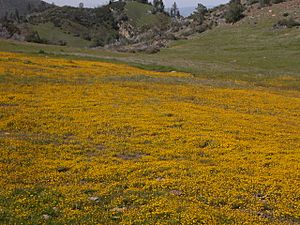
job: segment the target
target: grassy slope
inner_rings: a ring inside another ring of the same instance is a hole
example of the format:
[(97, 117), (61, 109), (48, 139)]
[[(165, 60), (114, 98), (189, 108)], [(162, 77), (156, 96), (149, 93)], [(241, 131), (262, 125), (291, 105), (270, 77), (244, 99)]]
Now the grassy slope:
[(133, 25), (139, 29), (144, 30), (150, 27), (152, 27), (158, 24), (162, 18), (167, 21), (168, 17), (167, 16), (160, 14), (154, 14), (156, 15), (151, 14), (151, 11), (153, 7), (150, 5), (140, 3), (136, 2), (127, 2), (125, 9), (130, 22)]
[[(300, 41), (300, 29), (295, 28), (291, 29), (275, 30), (271, 26), (281, 18), (283, 11), (279, 9), (280, 5), (276, 5), (270, 8), (264, 8), (260, 13), (259, 18), (250, 19), (246, 18), (238, 24), (225, 26), (206, 32), (191, 40), (178, 41), (173, 43), (170, 48), (164, 49), (159, 53), (154, 55), (121, 53), (113, 53), (106, 51), (76, 49), (72, 48), (34, 45), (20, 44), (3, 41), (0, 42), (0, 50), (10, 51), (8, 50), (32, 52), (37, 51), (42, 48), (49, 52), (70, 54), (82, 57), (104, 58), (129, 63), (139, 64), (147, 68), (170, 68), (174, 70), (182, 70), (191, 72), (200, 77), (208, 78), (245, 81), (261, 85), (300, 89)], [(292, 11), (286, 10), (287, 12), (296, 13), (300, 13), (299, 7)], [(272, 15), (267, 12), (272, 9)], [(271, 16), (274, 14), (278, 15), (275, 17)]]
[(56, 27), (51, 23), (47, 23), (45, 24), (31, 25), (31, 28), (39, 33), (40, 37), (45, 39), (53, 43), (59, 43), (60, 41), (64, 41), (67, 45), (68, 46), (84, 47), (88, 47), (91, 43), (90, 41), (87, 41), (79, 37), (75, 37), (71, 34), (66, 33), (61, 30), (62, 29)]
[(300, 14), (300, 7), (282, 10), (282, 5), (273, 5), (275, 6), (265, 8), (255, 13), (254, 19), (249, 17), (234, 25), (223, 26), (200, 35), (191, 40), (178, 41), (173, 43), (170, 48), (164, 49), (158, 54), (144, 57), (145, 63), (157, 63), (168, 66), (172, 65), (182, 69), (190, 71), (201, 76), (217, 77), (228, 79), (228, 78), (256, 82), (265, 85), (270, 85), (274, 77), (283, 76), (292, 76), (291, 80), (286, 79), (284, 82), (286, 86), (300, 87), (299, 72), (300, 74), (300, 29), (297, 28), (276, 30), (271, 27), (282, 18), (283, 11), (292, 14)]
[(31, 7), (34, 8), (34, 7), (37, 8), (41, 3), (41, 1), (39, 0), (0, 0), (0, 6), (1, 4), (0, 11), (0, 17), (5, 16), (5, 15), (7, 12), (9, 16), (10, 13), (15, 13), (15, 10), (18, 9), (19, 14), (22, 15), (28, 13), (28, 4), (31, 4)]

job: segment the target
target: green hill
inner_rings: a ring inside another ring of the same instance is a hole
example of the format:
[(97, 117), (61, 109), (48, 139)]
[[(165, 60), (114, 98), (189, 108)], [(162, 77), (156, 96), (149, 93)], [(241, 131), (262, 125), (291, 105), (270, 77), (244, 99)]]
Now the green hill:
[[(16, 37), (13, 32), (17, 32), (19, 39), (31, 42), (44, 43), (58, 45), (65, 45), (73, 47), (94, 47), (103, 46), (127, 38), (123, 33), (131, 32), (135, 35), (153, 28), (162, 24), (170, 23), (170, 18), (166, 14), (160, 13), (152, 14), (153, 6), (137, 2), (115, 2), (96, 8), (85, 8), (67, 7), (50, 7), (37, 13), (36, 9), (33, 13), (16, 20), (15, 15), (9, 18), (2, 24), (10, 33), (7, 37)], [(8, 6), (8, 1), (6, 0), (3, 11), (13, 9), (18, 0), (14, 0)], [(19, 6), (23, 16), (26, 12), (25, 7), (34, 3), (28, 0)], [(35, 4), (42, 4), (42, 2), (35, 0)], [(131, 31), (125, 30), (130, 27)], [(0, 22), (0, 32), (1, 30), (1, 20)]]
[(289, 15), (287, 18), (292, 17), (297, 21), (299, 20), (300, 8), (297, 1), (290, 1), (288, 2), (260, 9), (254, 8), (248, 12), (247, 16), (239, 22), (233, 25), (224, 25), (205, 32), (190, 40), (175, 41), (169, 48), (164, 49), (152, 59), (166, 66), (175, 66), (190, 70), (195, 73), (200, 74), (207, 74), (209, 77), (219, 75), (226, 77), (231, 76), (235, 79), (238, 75), (238, 79), (249, 80), (260, 80), (262, 84), (267, 79), (276, 76), (294, 76), (295, 78), (286, 79), (284, 83), (289, 83), (288, 85), (300, 86), (300, 31), (299, 27), (275, 29), (274, 25), (283, 20)]
[[(284, 88), (300, 89), (300, 29), (296, 26), (292, 28), (277, 28), (273, 26), (279, 21), (293, 17), (297, 21), (299, 21), (300, 7), (297, 0), (282, 3), (259, 9), (256, 5), (246, 13), (246, 17), (239, 22), (233, 25), (229, 24), (222, 25), (195, 36), (187, 40), (174, 41), (168, 48), (162, 49), (159, 53), (151, 55), (142, 53), (135, 54), (127, 53), (119, 53), (100, 50), (77, 49), (65, 47), (44, 46), (12, 43), (8, 42), (0, 42), (0, 49), (5, 51), (14, 50), (30, 52), (37, 52), (41, 48), (48, 52), (56, 54), (62, 50), (64, 54), (83, 58), (87, 57), (97, 59), (109, 59), (128, 63), (147, 68), (163, 70), (181, 70), (191, 72), (196, 76), (206, 79), (217, 79), (236, 82), (249, 82), (255, 85), (268, 86)], [(132, 21), (138, 21), (139, 16), (132, 17)]]
[(9, 16), (16, 13), (16, 9), (18, 12), (19, 16), (23, 16), (29, 13), (50, 7), (51, 6), (47, 3), (43, 1), (39, 0), (0, 0), (0, 18), (6, 16), (10, 17)]
[[(31, 15), (26, 23), (32, 32), (37, 32), (41, 38), (47, 41), (51, 44), (63, 43), (69, 46), (82, 47), (101, 46), (118, 39), (118, 29), (117, 25), (119, 18), (110, 10), (114, 10), (117, 14), (121, 15), (124, 8), (125, 3), (117, 2), (109, 5), (93, 9), (85, 8), (82, 9), (73, 7), (55, 7), (47, 10), (39, 14), (35, 14)], [(53, 31), (59, 35), (51, 35), (49, 38), (49, 33), (53, 32)]]
[(125, 8), (125, 12), (128, 17), (128, 21), (137, 29), (140, 31), (144, 31), (153, 27), (156, 26), (162, 22), (160, 21), (164, 21), (164, 23), (169, 23), (170, 21), (170, 17), (162, 13), (152, 14), (153, 6), (151, 5), (139, 3), (140, 2), (130, 1), (132, 2), (127, 2)]

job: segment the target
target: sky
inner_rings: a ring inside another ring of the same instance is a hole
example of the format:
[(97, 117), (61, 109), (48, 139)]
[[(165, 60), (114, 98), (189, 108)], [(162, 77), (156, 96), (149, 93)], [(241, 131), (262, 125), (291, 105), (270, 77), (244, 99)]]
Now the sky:
[[(86, 8), (87, 7), (93, 7), (105, 4), (106, 2), (107, 4), (109, 0), (46, 0), (46, 1), (51, 3), (53, 2), (57, 5), (63, 6), (61, 5), (67, 5), (78, 6), (80, 2), (83, 2)], [(230, 0), (175, 0), (180, 8), (187, 7), (193, 7), (197, 5), (199, 3), (201, 3), (207, 6), (213, 6), (228, 2)], [(166, 6), (169, 7), (175, 1), (173, 0), (164, 0)]]

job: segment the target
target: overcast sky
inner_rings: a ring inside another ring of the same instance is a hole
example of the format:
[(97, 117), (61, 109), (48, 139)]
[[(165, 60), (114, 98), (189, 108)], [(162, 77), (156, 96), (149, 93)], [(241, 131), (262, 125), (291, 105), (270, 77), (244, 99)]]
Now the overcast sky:
[[(93, 7), (97, 6), (102, 5), (108, 2), (110, 0), (46, 0), (46, 1), (51, 3), (53, 2), (58, 5), (62, 6), (63, 5), (69, 5), (78, 6), (80, 2), (83, 2), (86, 8), (87, 7)], [(228, 2), (230, 0), (175, 0), (179, 7), (186, 7), (195, 6), (199, 3), (201, 3), (207, 6), (213, 6), (224, 3)], [(174, 1), (174, 0), (165, 0), (164, 1), (168, 8)]]

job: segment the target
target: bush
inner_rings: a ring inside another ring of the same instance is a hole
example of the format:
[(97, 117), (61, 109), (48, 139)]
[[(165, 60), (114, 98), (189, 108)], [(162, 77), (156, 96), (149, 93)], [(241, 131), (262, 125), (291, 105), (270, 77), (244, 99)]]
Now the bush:
[(25, 41), (29, 42), (38, 43), (47, 44), (48, 42), (47, 40), (40, 38), (40, 37), (37, 31), (33, 31), (31, 32), (25, 37)]
[(278, 4), (279, 3), (287, 1), (285, 0), (272, 0), (271, 2), (274, 4)]
[(252, 5), (260, 2), (258, 1), (260, 0), (247, 0), (247, 5)]
[(272, 4), (276, 4), (287, 1), (285, 0), (259, 0), (260, 5), (261, 7), (268, 6)]
[(38, 52), (38, 54), (45, 54), (47, 53), (43, 50), (41, 48)]
[(287, 19), (283, 19), (279, 21), (278, 22), (278, 23), (274, 25), (274, 28), (291, 28), (296, 26), (300, 26), (300, 23), (294, 20), (294, 18), (290, 17), (292, 18)]
[(270, 5), (271, 1), (269, 0), (259, 0), (260, 6), (264, 7), (265, 6)]
[(285, 17), (288, 17), (290, 15), (288, 14), (290, 13), (287, 12), (283, 13), (284, 18)]
[(243, 12), (244, 12), (244, 8), (240, 2), (238, 1), (231, 1), (229, 5), (229, 8), (225, 15), (225, 18), (227, 23), (234, 23), (238, 21), (244, 17)]
[(197, 22), (197, 23), (201, 25), (204, 21), (205, 19), (205, 15), (206, 15), (208, 11), (206, 7), (204, 5), (200, 4), (199, 4), (198, 5), (195, 12), (190, 16), (190, 18)]
[(21, 32), (19, 28), (14, 24), (14, 23), (5, 21), (1, 24), (0, 25), (2, 25), (2, 27), (6, 28), (10, 36), (13, 36), (15, 34), (20, 34)]

